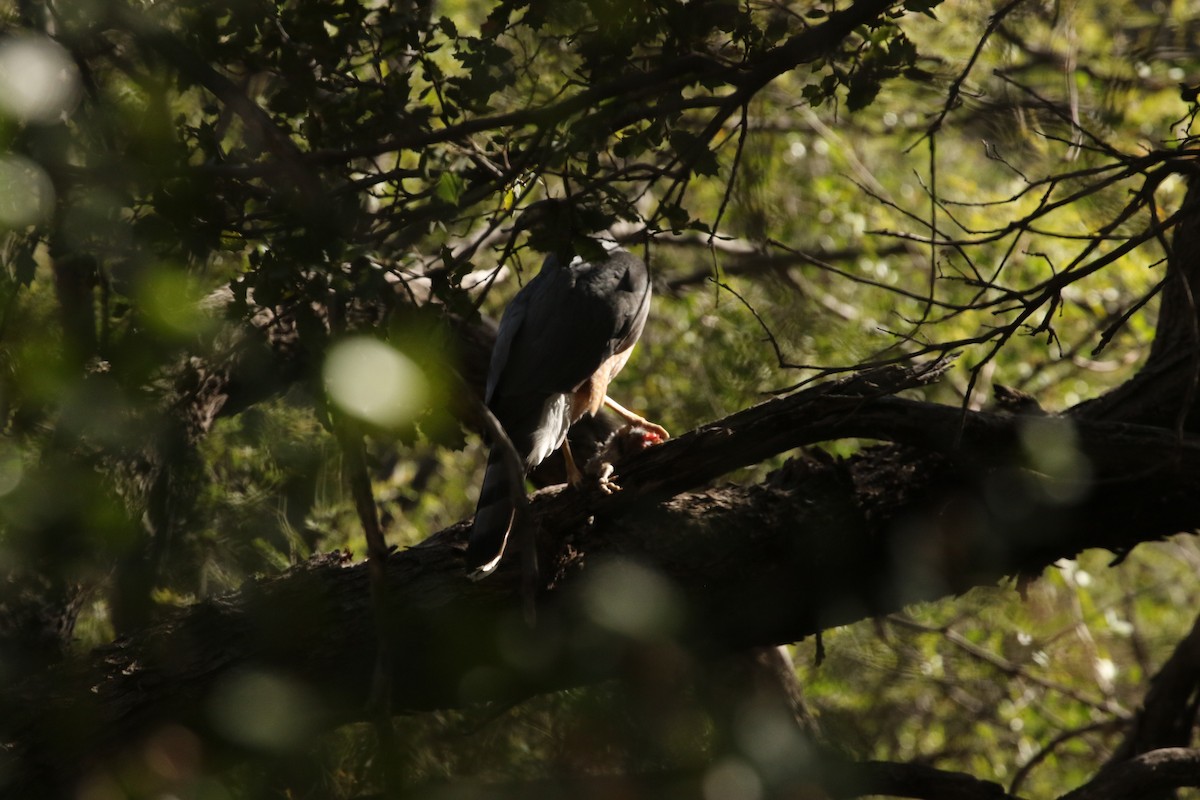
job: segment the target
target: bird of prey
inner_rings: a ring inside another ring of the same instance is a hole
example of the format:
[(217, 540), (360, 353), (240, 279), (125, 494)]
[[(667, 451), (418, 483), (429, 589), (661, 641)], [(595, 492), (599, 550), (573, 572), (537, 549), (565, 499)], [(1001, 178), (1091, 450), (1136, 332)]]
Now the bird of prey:
[[(484, 400), (511, 439), (527, 473), (562, 446), (570, 481), (577, 484), (582, 480), (565, 441), (569, 427), (586, 414), (593, 415), (605, 404), (631, 424), (638, 424), (659, 440), (667, 438), (665, 429), (638, 416), (607, 397), (608, 384), (626, 362), (641, 333), (650, 308), (651, 286), (645, 262), (623, 249), (610, 249), (603, 258), (588, 262), (577, 256), (567, 263), (553, 252), (546, 258), (539, 273), (518, 292), (502, 315), (490, 364)], [(487, 575), (499, 565), (511, 530), (515, 513), (503, 447), (492, 443), (465, 558), (474, 578)]]

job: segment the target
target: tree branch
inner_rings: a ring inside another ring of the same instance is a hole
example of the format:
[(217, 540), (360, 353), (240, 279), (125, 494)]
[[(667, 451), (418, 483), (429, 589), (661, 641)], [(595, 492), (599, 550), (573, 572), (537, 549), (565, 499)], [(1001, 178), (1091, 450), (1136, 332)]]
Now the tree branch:
[(1094, 779), (1083, 786), (1063, 796), (1060, 800), (1120, 800), (1151, 797), (1157, 794), (1165, 796), (1172, 790), (1184, 787), (1200, 787), (1200, 750), (1181, 748), (1166, 748), (1146, 753), (1130, 760), (1105, 768)]
[[(821, 770), (813, 770), (788, 791), (778, 795), (767, 793), (766, 796), (790, 796), (794, 793), (807, 797), (851, 798), (872, 795), (882, 795), (930, 800), (1003, 800), (1010, 797), (999, 785), (964, 774), (921, 765), (872, 761), (868, 762), (850, 762), (827, 753), (828, 761)], [(633, 798), (670, 797), (690, 798), (705, 797), (705, 778), (713, 773), (709, 770), (675, 770), (637, 774), (565, 776), (540, 780), (480, 785), (490, 800), (559, 800), (578, 797), (629, 797)], [(436, 796), (452, 787), (445, 784), (420, 786), (411, 797)], [(383, 800), (378, 797), (361, 797), (356, 800)]]
[(920, 764), (876, 762), (845, 765), (844, 772), (831, 795), (836, 798), (860, 797), (866, 795), (882, 795), (933, 800), (1000, 800), (1011, 797), (998, 784), (961, 773), (947, 771)]
[[(389, 631), (398, 659), (393, 700), (398, 711), (454, 707), (486, 701), (511, 702), (532, 694), (611, 677), (623, 654), (664, 637), (712, 653), (791, 642), (828, 628), (1019, 574), (1036, 574), (1056, 560), (1095, 546), (1126, 552), (1138, 543), (1200, 526), (1200, 442), (1143, 426), (985, 413), (885, 396), (918, 379), (897, 369), (826, 384), (756, 407), (657, 446), (617, 466), (625, 490), (611, 497), (561, 488), (545, 490), (531, 504), (547, 566), (534, 631), (522, 623), (519, 567), (507, 562), (487, 582), (468, 581), (461, 556), (468, 525), (461, 522), (388, 559)], [(72, 776), (62, 765), (81, 764), (131, 744), (169, 720), (214, 737), (206, 699), (229, 676), (252, 670), (281, 675), (307, 688), (328, 726), (362, 716), (375, 653), (365, 567), (335, 555), (319, 557), (277, 578), (253, 582), (234, 595), (205, 602), (143, 633), (102, 648), (84, 662), (49, 673), (6, 698), (6, 770), (30, 791)], [(670, 606), (681, 613), (659, 626), (629, 629), (596, 612), (589, 593), (599, 566), (632, 560), (660, 578)], [(680, 494), (730, 470), (808, 443), (846, 437), (879, 438), (906, 445), (871, 449), (845, 462), (816, 457), (793, 460), (760, 484)], [(1059, 481), (1025, 468), (1020, 431), (1027, 425), (1058, 426), (1038, 429), (1039, 442), (1071, 438), (1089, 469)], [(979, 499), (997, 479), (1021, 488), (998, 510)]]

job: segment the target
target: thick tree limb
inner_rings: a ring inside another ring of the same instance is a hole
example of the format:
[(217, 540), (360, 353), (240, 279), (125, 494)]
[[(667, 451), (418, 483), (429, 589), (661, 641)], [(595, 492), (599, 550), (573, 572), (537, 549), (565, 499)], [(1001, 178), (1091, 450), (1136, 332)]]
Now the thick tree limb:
[[(1095, 545), (1123, 552), (1141, 542), (1200, 526), (1200, 443), (1163, 430), (1122, 424), (978, 413), (890, 396), (904, 373), (889, 371), (824, 385), (755, 407), (649, 450), (617, 467), (625, 490), (611, 497), (560, 489), (545, 490), (531, 504), (548, 570), (533, 632), (522, 623), (515, 559), (481, 584), (468, 581), (460, 558), (467, 524), (462, 522), (389, 559), (389, 628), (397, 657), (394, 702), (397, 710), (444, 708), (485, 701), (508, 702), (530, 694), (611, 677), (625, 653), (667, 637), (709, 654), (794, 641), (826, 628), (996, 581), (1015, 573), (1037, 573), (1055, 560)], [(143, 634), (106, 646), (86, 662), (54, 673), (5, 700), (11, 774), (31, 788), (69, 776), (62, 765), (82, 763), (128, 743), (170, 720), (211, 733), (206, 699), (225, 681), (251, 670), (283, 675), (305, 687), (324, 710), (323, 726), (362, 717), (373, 664), (373, 636), (365, 567), (326, 555), (274, 579), (249, 584), (233, 596), (206, 602)], [(845, 462), (810, 457), (790, 462), (758, 486), (717, 488), (658, 502), (741, 466), (808, 443), (851, 436), (890, 440), (904, 446), (871, 449)], [(629, 568), (672, 614), (634, 625), (596, 608), (607, 573), (629, 593)], [(1072, 445), (1087, 469), (1055, 479), (1028, 469), (1021, 430), (1039, 424), (1038, 442)], [(60, 734), (67, 719), (75, 735), (67, 741)]]
[[(759, 787), (759, 793), (769, 797), (849, 798), (880, 795), (928, 800), (1003, 800), (1010, 797), (999, 785), (964, 774), (913, 764), (882, 762), (850, 762), (831, 757), (821, 770), (814, 770), (804, 779), (778, 786)], [(472, 787), (489, 800), (557, 800), (582, 797), (593, 798), (617, 797), (632, 800), (656, 800), (663, 797), (682, 798), (701, 798), (718, 793), (711, 780), (719, 777), (720, 765), (704, 770), (683, 770), (623, 775), (582, 775), (509, 783), (477, 785)], [(444, 784), (421, 787), (405, 797), (435, 796), (452, 789)], [(753, 796), (752, 788), (745, 787), (746, 795)], [(361, 800), (383, 800), (379, 798), (357, 798)], [(727, 796), (739, 796), (731, 790)]]
[(1155, 796), (1170, 796), (1172, 790), (1184, 787), (1200, 787), (1200, 750), (1181, 748), (1166, 748), (1149, 752), (1124, 762), (1106, 767), (1091, 781), (1078, 789), (1063, 796), (1062, 800), (1130, 800)]
[(1102, 396), (1078, 406), (1079, 413), (1095, 419), (1113, 419), (1196, 431), (1196, 382), (1200, 375), (1200, 318), (1197, 312), (1197, 299), (1200, 295), (1200, 180), (1192, 176), (1168, 254), (1167, 270), (1152, 348), (1146, 363), (1134, 377)]
[(965, 774), (936, 769), (925, 765), (906, 763), (866, 762), (859, 764), (847, 764), (834, 781), (834, 797), (859, 797), (869, 795), (878, 795), (935, 800), (1002, 800), (1010, 797), (1000, 785)]

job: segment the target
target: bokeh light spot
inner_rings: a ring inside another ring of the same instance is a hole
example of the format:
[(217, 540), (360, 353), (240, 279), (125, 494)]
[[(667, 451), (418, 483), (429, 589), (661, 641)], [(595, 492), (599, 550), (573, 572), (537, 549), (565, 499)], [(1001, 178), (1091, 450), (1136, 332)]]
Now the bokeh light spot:
[(380, 427), (393, 428), (410, 421), (425, 407), (429, 394), (429, 384), (421, 369), (407, 356), (383, 342), (369, 337), (358, 337), (343, 341), (331, 348), (327, 356), (324, 371), (325, 386), (333, 402), (348, 414)]
[(702, 792), (705, 800), (757, 800), (763, 796), (762, 782), (755, 769), (743, 760), (736, 758), (725, 758), (706, 771), (702, 784)]
[(166, 266), (146, 271), (138, 280), (136, 295), (145, 318), (158, 333), (173, 337), (185, 338), (202, 333), (213, 324), (213, 319), (204, 312), (200, 297), (188, 275), (183, 271)]
[(0, 43), (0, 110), (21, 121), (46, 123), (60, 121), (73, 109), (80, 95), (80, 81), (78, 69), (70, 55), (61, 45), (44, 36), (25, 34), (10, 37)]
[(7, 495), (13, 491), (19, 484), (24, 474), (24, 463), (19, 449), (0, 442), (0, 497)]
[(209, 700), (209, 714), (215, 728), (229, 740), (249, 747), (272, 752), (288, 752), (303, 746), (317, 730), (317, 708), (309, 692), (295, 682), (280, 676), (259, 672), (237, 673), (217, 686)]
[(55, 199), (55, 191), (50, 178), (43, 168), (33, 161), (17, 155), (0, 155), (0, 226), (18, 229), (41, 222), (49, 218), (53, 210)]
[(1066, 504), (1078, 501), (1088, 490), (1092, 472), (1090, 462), (1080, 449), (1078, 434), (1073, 424), (1069, 419), (1058, 417), (1037, 417), (1025, 421), (1020, 429), (1020, 438), (1027, 457), (1035, 471), (1043, 477), (1040, 487), (1049, 501)]
[(171, 783), (180, 783), (194, 779), (199, 774), (202, 758), (202, 748), (200, 739), (190, 730), (180, 725), (170, 724), (156, 731), (145, 743), (143, 757), (147, 768), (162, 779)]
[(585, 587), (584, 594), (585, 609), (594, 622), (608, 630), (642, 640), (654, 640), (668, 637), (678, 631), (683, 615), (683, 605), (674, 588), (663, 576), (651, 569), (628, 560), (615, 560), (597, 566)]

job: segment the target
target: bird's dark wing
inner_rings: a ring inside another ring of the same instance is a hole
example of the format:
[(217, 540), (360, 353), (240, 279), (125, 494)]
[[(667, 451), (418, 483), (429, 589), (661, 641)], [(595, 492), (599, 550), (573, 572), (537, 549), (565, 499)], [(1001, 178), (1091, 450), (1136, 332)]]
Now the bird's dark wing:
[(523, 328), (527, 310), (532, 298), (550, 294), (562, 294), (562, 288), (556, 285), (557, 270), (547, 268), (554, 267), (552, 254), (543, 263), (543, 267), (535, 277), (526, 284), (508, 304), (501, 318), (492, 351), (485, 393), (485, 402), (490, 405), (498, 383), (505, 371), (514, 340)]

